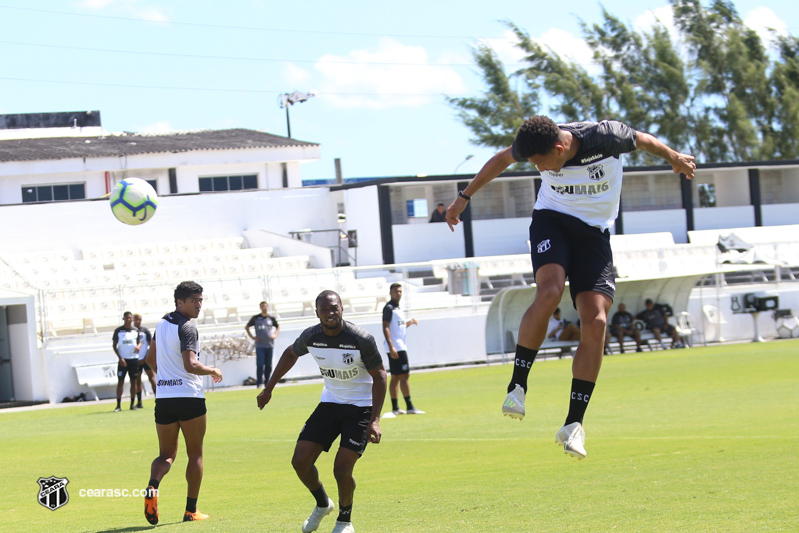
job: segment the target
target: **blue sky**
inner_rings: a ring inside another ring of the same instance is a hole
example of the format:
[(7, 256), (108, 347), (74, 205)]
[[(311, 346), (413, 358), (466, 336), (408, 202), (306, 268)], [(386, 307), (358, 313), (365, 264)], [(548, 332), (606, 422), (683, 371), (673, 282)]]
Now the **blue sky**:
[[(319, 96), (290, 108), (292, 137), (321, 144), (322, 160), (302, 165), (303, 179), (322, 179), (334, 177), (334, 158), (341, 158), (344, 177), (403, 176), (476, 172), (493, 151), (471, 145), (469, 133), (443, 96), (478, 95), (484, 88), (471, 58), (470, 47), (482, 40), (492, 44), (510, 69), (518, 59), (503, 20), (511, 20), (534, 37), (585, 64), (591, 59), (580, 37), (579, 18), (591, 24), (600, 20), (600, 2), (471, 1), (406, 0), (402, 2), (367, 1), (175, 0), (0, 0), (0, 58), (0, 114), (101, 109), (104, 128), (110, 131), (158, 132), (245, 127), (286, 136), (286, 112), (277, 105), (280, 93), (316, 90)], [(734, 3), (746, 23), (758, 30), (768, 27), (799, 36), (799, 1), (740, 0)], [(666, 0), (606, 1), (605, 9), (641, 29), (657, 17), (668, 23), (670, 10)]]

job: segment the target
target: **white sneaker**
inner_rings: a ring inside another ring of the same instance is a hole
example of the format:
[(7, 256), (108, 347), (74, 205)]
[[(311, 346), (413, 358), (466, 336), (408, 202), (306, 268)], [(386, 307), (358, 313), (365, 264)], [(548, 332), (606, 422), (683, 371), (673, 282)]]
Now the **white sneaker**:
[(333, 533), (355, 533), (355, 529), (351, 522), (346, 522), (336, 521), (336, 524), (332, 532)]
[(505, 401), (502, 406), (502, 411), (504, 415), (521, 420), (524, 418), (525, 412), (525, 408), (524, 404), (525, 400), (525, 392), (522, 386), (517, 384), (514, 389), (514, 390), (507, 394)]
[(302, 533), (310, 533), (317, 530), (323, 518), (332, 513), (335, 509), (335, 504), (333, 500), (328, 497), (328, 507), (323, 507), (315, 506), (309, 517), (304, 522), (302, 528)]
[(419, 409), (414, 407), (415, 408), (407, 410), (407, 414), (425, 414), (425, 412)]
[(406, 411), (401, 409), (397, 409), (392, 411), (392, 413), (396, 416), (402, 415), (406, 414)]
[(585, 441), (585, 432), (582, 426), (579, 422), (574, 422), (566, 426), (563, 426), (558, 432), (556, 436), (556, 444), (564, 446), (564, 453), (569, 454), (580, 460), (586, 457), (587, 453), (584, 447)]

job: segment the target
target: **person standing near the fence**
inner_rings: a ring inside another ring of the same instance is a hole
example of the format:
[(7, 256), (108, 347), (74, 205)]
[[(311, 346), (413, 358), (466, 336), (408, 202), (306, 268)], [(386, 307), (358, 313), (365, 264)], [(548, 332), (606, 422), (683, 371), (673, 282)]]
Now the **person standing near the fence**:
[(135, 404), (139, 372), (139, 351), (141, 347), (139, 340), (139, 331), (133, 325), (133, 314), (127, 310), (123, 315), (123, 325), (116, 328), (113, 333), (112, 340), (113, 349), (118, 358), (117, 376), (118, 380), (116, 395), (117, 402), (115, 412), (121, 411), (121, 399), (124, 386), (125, 375), (128, 375), (130, 380), (130, 395), (131, 401), (130, 410), (138, 409)]
[(139, 314), (133, 314), (133, 324), (139, 331), (139, 340), (140, 344), (139, 355), (139, 370), (137, 382), (137, 408), (142, 408), (142, 394), (143, 390), (142, 379), (142, 373), (146, 373), (150, 382), (153, 393), (155, 395), (156, 387), (155, 374), (146, 362), (146, 356), (150, 345), (152, 341), (152, 337), (148, 328), (142, 326), (142, 316)]
[(298, 358), (309, 353), (319, 366), (324, 382), (320, 403), (303, 426), (294, 449), (292, 464), (298, 477), (316, 500), (316, 505), (302, 526), (302, 533), (309, 533), (317, 530), (323, 518), (335, 510), (335, 503), (327, 494), (321, 481), (315, 462), (323, 451), (327, 452), (340, 434), (340, 442), (333, 468), (338, 488), (339, 513), (333, 533), (355, 533), (351, 520), (355, 483), (353, 476), (354, 466), (363, 454), (369, 442), (377, 444), (381, 441), (380, 416), (386, 392), (386, 373), (374, 337), (364, 329), (343, 319), (343, 310), (339, 294), (326, 290), (318, 295), (315, 304), (320, 323), (305, 329), (292, 345), (285, 350), (277, 364), (274, 373), (256, 399), (261, 410), (270, 402), (275, 387), (279, 381), (296, 363)]
[(203, 475), (203, 444), (207, 419), (202, 376), (210, 375), (214, 383), (222, 382), (223, 374), (218, 368), (206, 366), (199, 361), (199, 342), (197, 328), (191, 321), (199, 316), (203, 300), (203, 288), (193, 281), (180, 282), (174, 292), (176, 309), (163, 317), (157, 324), (154, 337), (146, 361), (157, 373), (157, 387), (154, 416), (159, 445), (159, 456), (152, 462), (150, 477), (145, 498), (145, 518), (151, 525), (159, 522), (158, 493), (160, 482), (169, 471), (177, 455), (179, 434), (183, 433), (188, 461), (186, 470), (187, 490), (187, 500), (183, 518), (183, 522), (208, 519), (209, 516), (197, 510), (197, 501)]
[(581, 340), (573, 361), (573, 377), (569, 409), (564, 426), (556, 433), (556, 442), (563, 446), (564, 452), (580, 459), (586, 456), (583, 418), (601, 368), (608, 313), (616, 290), (609, 231), (619, 212), (623, 170), (622, 155), (639, 149), (667, 161), (675, 172), (692, 179), (696, 168), (693, 156), (676, 152), (648, 133), (637, 131), (623, 123), (612, 120), (558, 124), (543, 115), (525, 119), (511, 145), (494, 155), (447, 209), (447, 222), (453, 231), (469, 200), (484, 186), (515, 162), (533, 163), (538, 169), (543, 182), (536, 200), (530, 228), (531, 251), (536, 287), (534, 301), (524, 314), (520, 326), (513, 373), (502, 408), (504, 415), (522, 419), (529, 371), (547, 334), (548, 320), (560, 302), (568, 276), (571, 296), (581, 323)]
[[(256, 387), (260, 388), (262, 384), (267, 382), (271, 376), (273, 356), (274, 342), (279, 334), (280, 327), (275, 317), (268, 314), (269, 307), (265, 300), (260, 303), (260, 313), (251, 317), (245, 326), (245, 330), (250, 339), (255, 340), (256, 358)], [(249, 329), (255, 327), (255, 336)]]
[[(394, 282), (390, 287), (390, 301), (384, 306), (382, 321), (385, 348), (388, 353), (389, 369), (391, 376), (389, 384), (389, 392), (392, 404), (392, 414), (396, 416), (404, 414), (425, 414), (425, 412), (414, 407), (411, 398), (409, 383), (409, 363), (405, 339), (407, 326), (418, 325), (417, 319), (406, 320), (404, 314), (399, 305), (403, 292), (402, 285)], [(406, 406), (406, 410), (399, 409), (398, 399), (398, 388), (402, 391)]]

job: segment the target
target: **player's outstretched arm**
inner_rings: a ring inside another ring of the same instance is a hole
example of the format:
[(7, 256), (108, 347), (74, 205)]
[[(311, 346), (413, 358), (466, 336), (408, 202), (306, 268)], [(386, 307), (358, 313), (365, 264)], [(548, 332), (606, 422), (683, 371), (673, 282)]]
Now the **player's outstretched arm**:
[[(495, 178), (515, 162), (512, 153), (512, 147), (507, 147), (490, 158), (463, 191), (464, 194), (471, 197), (475, 194), (485, 185)], [(463, 212), (467, 205), (468, 200), (458, 196), (447, 209), (446, 214), (446, 221), (452, 232), (454, 232), (454, 226), (460, 222), (459, 215)]]
[(257, 402), (259, 409), (263, 409), (268, 404), (271, 399), (273, 389), (282, 377), (296, 364), (298, 357), (293, 350), (293, 346), (289, 345), (284, 351), (264, 389), (257, 395)]
[(384, 366), (382, 365), (368, 371), (372, 377), (373, 381), (372, 392), (372, 410), (369, 428), (369, 440), (373, 443), (379, 443), (382, 435), (379, 423), (387, 388), (387, 376)]
[(694, 156), (677, 152), (650, 134), (638, 131), (636, 131), (636, 147), (665, 160), (672, 166), (674, 173), (683, 174), (689, 179), (693, 179), (695, 173), (696, 167)]
[(156, 343), (152, 342), (146, 355), (145, 360), (146, 364), (151, 368), (153, 372), (157, 373), (157, 356)]

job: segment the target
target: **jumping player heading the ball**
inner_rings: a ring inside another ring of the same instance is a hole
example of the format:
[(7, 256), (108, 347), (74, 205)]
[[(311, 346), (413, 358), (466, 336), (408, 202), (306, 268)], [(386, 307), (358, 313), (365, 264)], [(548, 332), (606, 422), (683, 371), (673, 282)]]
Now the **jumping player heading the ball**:
[(523, 315), (520, 326), (513, 373), (502, 409), (505, 415), (522, 419), (529, 372), (547, 332), (548, 319), (559, 305), (568, 276), (572, 301), (580, 317), (581, 339), (574, 358), (570, 407), (564, 426), (557, 432), (556, 441), (567, 453), (580, 459), (585, 458), (583, 418), (601, 367), (607, 317), (616, 290), (609, 231), (618, 214), (622, 182), (622, 154), (639, 149), (666, 160), (676, 172), (692, 180), (696, 167), (693, 156), (677, 152), (649, 134), (635, 130), (622, 122), (610, 121), (557, 124), (546, 116), (533, 116), (522, 124), (512, 145), (494, 155), (447, 209), (447, 222), (453, 231), (469, 200), (484, 186), (515, 162), (532, 162), (541, 174), (542, 185), (534, 208), (530, 230), (531, 253), (537, 290), (532, 304)]

